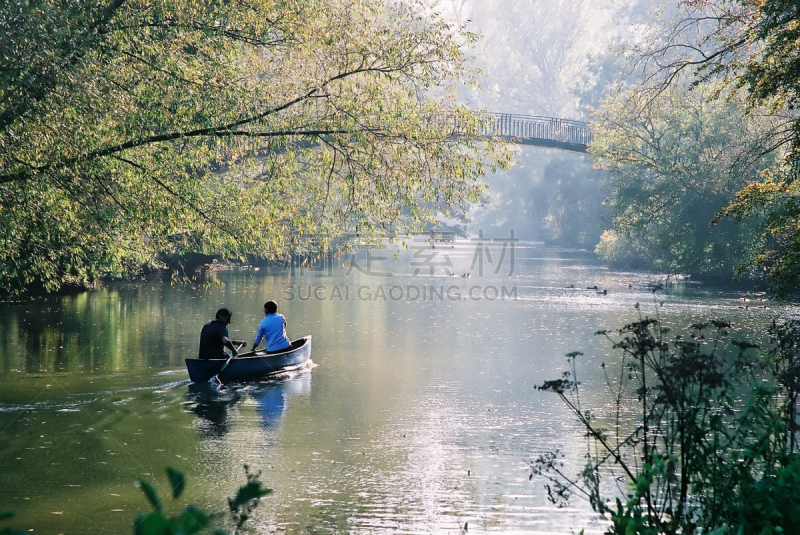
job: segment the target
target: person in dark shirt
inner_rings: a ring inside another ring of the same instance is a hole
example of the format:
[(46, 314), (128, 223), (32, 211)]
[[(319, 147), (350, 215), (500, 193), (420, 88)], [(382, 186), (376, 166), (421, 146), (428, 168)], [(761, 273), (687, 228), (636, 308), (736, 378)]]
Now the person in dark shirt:
[(232, 314), (230, 310), (226, 308), (220, 308), (216, 313), (215, 319), (205, 324), (201, 330), (198, 359), (224, 359), (228, 358), (227, 354), (223, 351), (225, 347), (229, 348), (234, 358), (239, 354), (235, 346), (241, 347), (247, 343), (243, 341), (230, 340), (227, 325), (231, 323)]

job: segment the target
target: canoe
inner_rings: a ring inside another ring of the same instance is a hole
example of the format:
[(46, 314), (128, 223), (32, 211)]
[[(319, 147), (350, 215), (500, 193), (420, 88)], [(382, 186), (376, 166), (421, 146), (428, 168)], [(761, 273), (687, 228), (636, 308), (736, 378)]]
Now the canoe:
[(188, 373), (191, 381), (198, 383), (206, 382), (217, 374), (220, 382), (225, 383), (257, 380), (283, 371), (287, 371), (303, 365), (311, 357), (311, 335), (292, 341), (292, 346), (281, 352), (267, 354), (264, 350), (242, 353), (236, 358), (230, 360), (229, 364), (225, 366), (229, 359), (185, 359)]

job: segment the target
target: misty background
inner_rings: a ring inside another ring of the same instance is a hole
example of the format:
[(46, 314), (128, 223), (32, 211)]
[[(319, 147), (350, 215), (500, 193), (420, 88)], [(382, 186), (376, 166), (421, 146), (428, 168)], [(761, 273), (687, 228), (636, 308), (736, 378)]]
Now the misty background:
[[(631, 1), (541, 0), (441, 0), (435, 7), (444, 17), (483, 36), (473, 51), (474, 61), (481, 73), (478, 77), (481, 88), (468, 88), (460, 98), (472, 107), (492, 112), (554, 117), (584, 121), (589, 121), (594, 111), (621, 76), (617, 63), (624, 46), (645, 32), (649, 20), (656, 15), (653, 3)], [(519, 238), (565, 247), (593, 249), (608, 226), (604, 204), (606, 175), (594, 169), (590, 155), (519, 145), (516, 149), (516, 164), (511, 170), (488, 176), (485, 180), (489, 187), (481, 202), (470, 211), (466, 230), (472, 234), (482, 229), (486, 235), (506, 236), (512, 228)]]

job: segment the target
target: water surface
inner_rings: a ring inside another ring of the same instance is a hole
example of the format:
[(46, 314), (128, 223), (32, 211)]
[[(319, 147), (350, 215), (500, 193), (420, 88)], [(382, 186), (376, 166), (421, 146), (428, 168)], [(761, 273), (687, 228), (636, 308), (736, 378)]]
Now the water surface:
[[(655, 275), (611, 272), (597, 265), (588, 252), (551, 250), (535, 244), (460, 240), (451, 248), (416, 242), (311, 266), (211, 273), (192, 284), (172, 286), (168, 279), (109, 284), (87, 294), (5, 300), (0, 327), (0, 508), (17, 510), (15, 525), (39, 533), (127, 533), (137, 512), (148, 506), (133, 481), (143, 477), (155, 482), (172, 513), (190, 501), (218, 512), (225, 508), (225, 497), (245, 481), (243, 465), (248, 464), (275, 493), (264, 499), (250, 525), (255, 533), (460, 533), (466, 522), (469, 532), (541, 533), (602, 533), (605, 524), (579, 499), (561, 510), (548, 502), (542, 479), (531, 478), (528, 460), (559, 447), (572, 473), (580, 469), (585, 443), (579, 427), (554, 395), (535, 390), (542, 381), (559, 377), (566, 366), (565, 352), (583, 351), (578, 369), (588, 397), (601, 404), (600, 364), (617, 358), (595, 330), (617, 328), (644, 315), (657, 315), (677, 329), (713, 316), (728, 318), (746, 335), (757, 336), (775, 315), (793, 312), (739, 293), (714, 291), (686, 284), (654, 294), (647, 285), (659, 280)], [(196, 355), (199, 330), (220, 305), (234, 310), (231, 336), (252, 340), (265, 299), (277, 299), (293, 338), (313, 334), (312, 364), (306, 369), (260, 383), (216, 388), (189, 383), (182, 359)], [(168, 499), (165, 466), (177, 467), (188, 476), (188, 491), (178, 504)]]

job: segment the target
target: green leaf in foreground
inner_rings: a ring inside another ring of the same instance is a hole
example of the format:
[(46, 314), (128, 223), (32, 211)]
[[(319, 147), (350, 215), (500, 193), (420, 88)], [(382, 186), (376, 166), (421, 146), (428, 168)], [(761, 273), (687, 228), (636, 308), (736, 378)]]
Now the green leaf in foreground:
[(151, 504), (156, 510), (161, 511), (162, 509), (162, 503), (154, 487), (148, 482), (144, 480), (139, 479), (136, 481), (136, 485), (141, 488), (142, 492), (144, 493), (148, 500)]
[(171, 467), (167, 467), (166, 470), (168, 476), (171, 484), (173, 498), (177, 500), (183, 492), (185, 488), (185, 477), (182, 472), (178, 470)]
[[(167, 516), (163, 510), (163, 505), (153, 485), (139, 478), (136, 482), (154, 509), (148, 513), (139, 513), (135, 519), (134, 528), (134, 535), (193, 535), (212, 527), (212, 519), (217, 514), (210, 514), (196, 505), (188, 505), (179, 514)], [(228, 498), (231, 514), (237, 529), (242, 527), (259, 503), (260, 498), (273, 491), (264, 487), (258, 478), (260, 474), (249, 473), (249, 468), (245, 466), (247, 483), (239, 488), (235, 496)], [(183, 473), (176, 469), (169, 467), (165, 470), (170, 481), (173, 497), (177, 499), (185, 491), (186, 479)], [(213, 530), (213, 535), (228, 535), (227, 531), (217, 528)], [(18, 532), (0, 531), (0, 535), (18, 535)]]
[(252, 501), (260, 498), (271, 493), (272, 489), (263, 487), (261, 482), (257, 480), (253, 480), (239, 488), (238, 492), (234, 498), (229, 498), (229, 504), (232, 511), (240, 509), (245, 505)]
[(180, 523), (182, 533), (187, 534), (196, 533), (208, 526), (210, 521), (209, 518), (203, 510), (198, 507), (193, 505), (189, 505), (184, 510), (181, 516)]
[(171, 533), (169, 522), (162, 512), (155, 510), (148, 514), (140, 513), (137, 516), (134, 523), (134, 535), (158, 535)]

